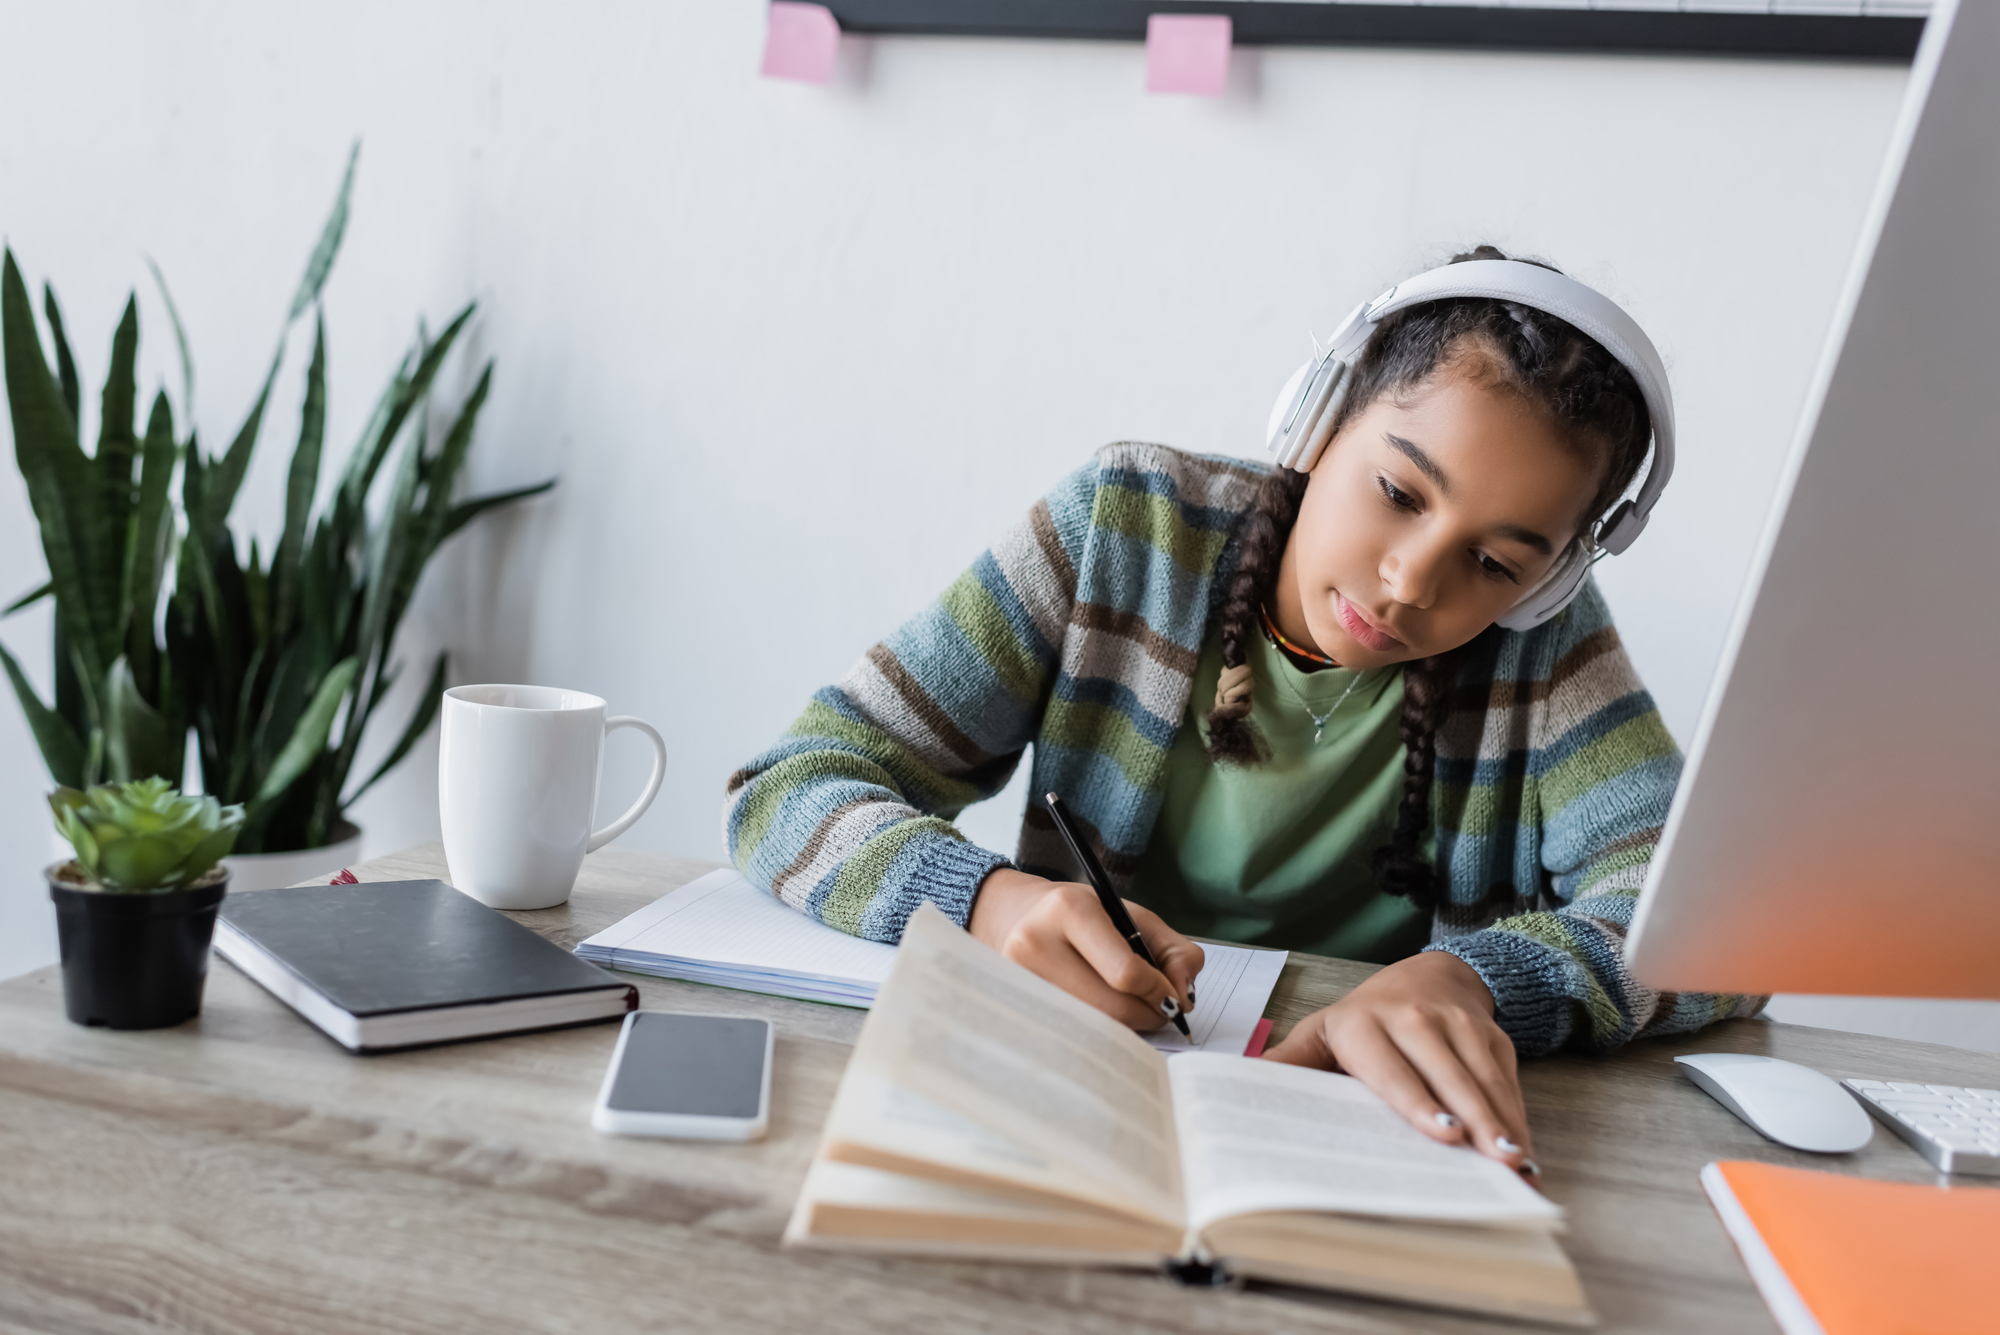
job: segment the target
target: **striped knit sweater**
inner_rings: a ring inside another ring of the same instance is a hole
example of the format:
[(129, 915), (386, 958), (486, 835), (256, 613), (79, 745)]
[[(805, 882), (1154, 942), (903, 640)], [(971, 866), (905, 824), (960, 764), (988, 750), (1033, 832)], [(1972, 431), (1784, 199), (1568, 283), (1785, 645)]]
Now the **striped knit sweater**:
[[(1266, 467), (1132, 442), (1110, 446), (1058, 486), (931, 605), (866, 654), (839, 684), (821, 689), (779, 742), (729, 778), (724, 836), (743, 874), (793, 906), (854, 935), (895, 943), (912, 911), (927, 899), (964, 924), (982, 878), (1011, 860), (968, 842), (950, 823), (963, 808), (998, 792), (1032, 743), (1034, 792), (1062, 791), (1121, 889), (1128, 889), (1160, 807), (1168, 752), (1187, 711), (1192, 676), (1238, 553), (1237, 533)], [(1527, 634), (1491, 629), (1473, 643), (1437, 739), (1432, 829), (1449, 899), (1434, 918), (1432, 949), (1449, 950), (1476, 970), (1496, 997), (1496, 1018), (1524, 1056), (1570, 1044), (1602, 1052), (1637, 1036), (1685, 1031), (1760, 1008), (1761, 998), (1657, 992), (1634, 980), (1622, 964), (1623, 939), (1680, 771), (1680, 757), (1592, 585), (1563, 614)], [(1061, 879), (1082, 879), (1039, 804), (1030, 804), (1012, 866)]]

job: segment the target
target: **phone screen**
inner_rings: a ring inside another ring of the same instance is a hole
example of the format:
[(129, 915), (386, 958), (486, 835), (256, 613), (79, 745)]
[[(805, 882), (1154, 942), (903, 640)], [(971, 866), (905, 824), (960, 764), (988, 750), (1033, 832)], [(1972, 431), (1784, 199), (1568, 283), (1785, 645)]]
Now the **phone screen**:
[(638, 1012), (633, 1018), (607, 1104), (610, 1110), (749, 1119), (758, 1117), (768, 1028), (766, 1021), (744, 1018)]

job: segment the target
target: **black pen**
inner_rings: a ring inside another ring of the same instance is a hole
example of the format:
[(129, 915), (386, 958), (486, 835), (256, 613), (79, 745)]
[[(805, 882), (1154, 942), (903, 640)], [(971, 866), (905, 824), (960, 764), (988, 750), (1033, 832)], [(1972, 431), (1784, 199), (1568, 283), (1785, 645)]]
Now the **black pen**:
[[(1059, 795), (1051, 791), (1045, 795), (1045, 802), (1057, 828), (1086, 873), (1104, 911), (1134, 953), (1155, 969), (1159, 967), (1122, 901), (1113, 891), (1107, 874), (1074, 825)], [(1162, 1004), (1162, 1009), (1182, 1035), (1191, 1042), (1191, 1032), (1176, 1000), (1170, 995)]]

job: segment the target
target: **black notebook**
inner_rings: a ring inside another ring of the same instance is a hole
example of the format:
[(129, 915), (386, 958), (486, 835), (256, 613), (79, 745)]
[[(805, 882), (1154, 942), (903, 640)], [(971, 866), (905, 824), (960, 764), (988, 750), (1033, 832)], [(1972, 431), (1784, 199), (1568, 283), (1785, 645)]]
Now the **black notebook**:
[(621, 1016), (638, 1005), (636, 989), (439, 880), (422, 880), (297, 887), (230, 894), (224, 899), (216, 925), (215, 950), (334, 1039), (354, 1051), (374, 1051), (585, 1023)]

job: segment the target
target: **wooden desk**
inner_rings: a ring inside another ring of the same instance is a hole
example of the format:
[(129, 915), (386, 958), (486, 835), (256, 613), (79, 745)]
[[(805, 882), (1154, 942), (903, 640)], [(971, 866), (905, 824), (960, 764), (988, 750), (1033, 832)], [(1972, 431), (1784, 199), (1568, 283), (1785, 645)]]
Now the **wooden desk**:
[[(639, 977), (646, 1007), (768, 1015), (778, 1030), (771, 1134), (759, 1145), (724, 1146), (603, 1138), (588, 1127), (589, 1109), (618, 1031), (614, 1024), (370, 1057), (350, 1056), (218, 958), (200, 1019), (173, 1030), (122, 1034), (68, 1024), (54, 967), (0, 985), (0, 1326), (16, 1331), (546, 1331), (1077, 1332), (1460, 1331), (1521, 1329), (1417, 1309), (1294, 1291), (1196, 1292), (1144, 1275), (891, 1260), (780, 1251), (777, 1241), (863, 1013)], [(1699, 1188), (1695, 1174), (1708, 1159), (1738, 1157), (1929, 1181), (1930, 1167), (1884, 1130), (1857, 1156), (1807, 1157), (1765, 1142), (1675, 1072), (1673, 1053), (1715, 1049), (1779, 1054), (1833, 1073), (2000, 1087), (2000, 1060), (1960, 1050), (1740, 1020), (1679, 1041), (1639, 1044), (1607, 1060), (1560, 1057), (1529, 1064), (1523, 1074), (1548, 1192), (1571, 1210), (1568, 1245), (1607, 1331), (1717, 1332), (1774, 1330)], [(611, 849), (590, 858), (570, 904), (517, 917), (568, 946), (713, 865)], [(1371, 966), (1295, 956), (1271, 1007), (1279, 1031), (1372, 973)], [(442, 852), (434, 845), (366, 864), (364, 880), (443, 876)]]

